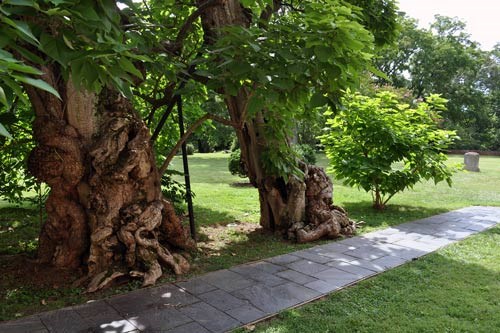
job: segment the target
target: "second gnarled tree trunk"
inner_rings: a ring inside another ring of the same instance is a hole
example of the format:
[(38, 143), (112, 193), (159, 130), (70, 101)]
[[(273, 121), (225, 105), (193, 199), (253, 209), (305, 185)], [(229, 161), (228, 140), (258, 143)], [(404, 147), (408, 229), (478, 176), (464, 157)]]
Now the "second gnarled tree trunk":
[[(240, 144), (242, 157), (246, 164), (251, 183), (258, 189), (259, 194), (261, 218), (260, 223), (266, 229), (280, 232), (299, 242), (306, 242), (325, 237), (333, 238), (342, 235), (352, 235), (355, 231), (355, 223), (348, 218), (346, 212), (332, 203), (332, 183), (323, 170), (313, 166), (309, 166), (297, 161), (304, 173), (304, 180), (291, 175), (286, 179), (270, 174), (265, 168), (262, 160), (265, 150), (279, 145), (276, 140), (265, 135), (266, 110), (262, 110), (251, 117), (247, 117), (247, 106), (252, 95), (248, 88), (241, 88), (235, 96), (226, 95), (225, 100), (232, 122), (242, 125), (235, 130)], [(247, 27), (251, 24), (249, 16), (245, 14), (245, 10), (237, 0), (220, 0), (217, 5), (205, 10), (202, 16), (202, 22), (206, 43), (214, 43), (226, 26), (240, 26)], [(200, 6), (206, 1), (198, 1)], [(279, 5), (280, 1), (275, 1), (275, 6)]]

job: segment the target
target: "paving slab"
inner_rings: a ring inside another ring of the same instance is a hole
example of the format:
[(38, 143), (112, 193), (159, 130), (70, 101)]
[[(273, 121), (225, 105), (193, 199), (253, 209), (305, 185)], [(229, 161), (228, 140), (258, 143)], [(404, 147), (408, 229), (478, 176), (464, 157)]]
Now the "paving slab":
[(368, 245), (370, 246), (364, 246), (360, 248), (346, 252), (345, 255), (346, 255), (360, 259), (367, 260), (372, 260), (377, 259), (386, 255), (387, 255), (387, 251), (385, 251), (373, 245)]
[(440, 248), (441, 247), (438, 243), (434, 243), (430, 241), (426, 242), (423, 242), (419, 240), (402, 240), (392, 243), (394, 245), (399, 245), (403, 247), (410, 248), (417, 250), (419, 250), (426, 253), (432, 252)]
[(304, 284), (312, 282), (318, 280), (308, 275), (290, 269), (288, 270), (282, 271), (277, 273), (278, 276), (285, 279), (298, 284)]
[(111, 298), (107, 301), (111, 306), (121, 314), (125, 316), (132, 316), (146, 311), (152, 309), (161, 309), (169, 307), (180, 307), (201, 301), (198, 298), (190, 294), (183, 289), (173, 284), (166, 284), (159, 287), (144, 289)]
[(247, 324), (257, 320), (266, 316), (266, 313), (249, 304), (247, 304), (242, 306), (233, 308), (226, 311), (225, 312), (237, 320), (244, 324)]
[(316, 263), (312, 261), (303, 259), (286, 265), (289, 268), (296, 271), (307, 275), (311, 275), (313, 274), (329, 268), (328, 266)]
[(405, 263), (406, 262), (411, 260), (411, 258), (405, 259), (407, 258), (402, 258), (394, 256), (389, 255), (372, 261), (371, 263), (377, 266), (380, 266), (384, 268), (384, 270), (390, 269), (396, 267)]
[(225, 291), (229, 292), (248, 287), (257, 283), (255, 280), (248, 279), (239, 274), (229, 270), (221, 270), (206, 274), (201, 278), (206, 282), (219, 288)]
[(127, 320), (133, 323), (139, 330), (146, 331), (156, 331), (160, 332), (165, 331), (169, 329), (174, 328), (193, 321), (192, 319), (183, 314), (178, 310), (174, 308), (170, 307), (171, 308), (154, 309), (150, 309), (146, 311), (131, 317), (127, 318)]
[[(69, 308), (53, 311), (41, 314), (40, 317), (41, 321), (50, 332), (73, 332), (84, 331), (94, 326), (94, 323), (88, 323), (73, 310)], [(131, 329), (135, 329), (138, 327), (131, 327)]]
[(104, 300), (97, 301), (92, 301), (85, 304), (73, 307), (73, 309), (80, 317), (85, 318), (93, 318), (99, 316), (103, 314), (116, 315), (120, 315), (117, 311)]
[(330, 262), (332, 259), (326, 256), (321, 255), (321, 254), (320, 250), (319, 252), (314, 250), (304, 250), (300, 251), (294, 252), (294, 255), (298, 256), (304, 259), (306, 259), (312, 261), (316, 263), (323, 264)]
[(204, 279), (199, 277), (196, 277), (189, 280), (185, 281), (176, 282), (175, 284), (182, 289), (191, 294), (196, 295), (208, 292), (214, 290), (219, 289), (215, 286), (210, 284), (205, 280)]
[(326, 282), (321, 280), (318, 280), (305, 284), (306, 287), (317, 291), (323, 294), (327, 294), (331, 292), (342, 288), (342, 286), (331, 282)]
[[(287, 282), (287, 281), (276, 275), (280, 272), (278, 270), (277, 274), (268, 273), (258, 268), (253, 265), (244, 265), (240, 266), (237, 266), (230, 269), (230, 270), (239, 274), (247, 277), (251, 277), (251, 279), (269, 286), (274, 286), (282, 284)], [(280, 267), (280, 271), (286, 268)]]
[(255, 307), (267, 314), (272, 314), (281, 311), (282, 309), (290, 307), (321, 295), (319, 292), (291, 282), (282, 285), (273, 287), (258, 285), (234, 292), (234, 296), (248, 300)]
[(260, 262), (256, 262), (245, 265), (246, 266), (252, 267), (267, 273), (271, 273), (271, 274), (287, 269), (281, 265), (279, 265), (272, 263), (264, 261), (258, 261)]
[(349, 262), (336, 261), (328, 265), (331, 267), (336, 268), (341, 270), (355, 275), (359, 278), (363, 278), (376, 274), (376, 271), (366, 268), (365, 268), (360, 265), (356, 265)]
[(264, 260), (267, 262), (268, 262), (279, 265), (284, 265), (297, 261), (301, 260), (301, 258), (293, 255), (294, 254), (283, 254), (285, 255), (281, 255), (266, 259)]
[(115, 313), (102, 313), (91, 318), (83, 318), (75, 311), (71, 307), (59, 310), (53, 311), (40, 314), (40, 318), (43, 323), (49, 332), (65, 333), (78, 332), (129, 332), (136, 331), (139, 327), (134, 322), (126, 319)]
[(330, 258), (330, 261), (343, 261), (348, 262), (359, 259), (359, 258), (346, 254), (351, 251), (357, 250), (357, 248), (352, 248), (354, 249), (348, 250), (349, 251), (343, 253), (335, 252), (321, 252), (320, 255)]
[(357, 266), (370, 271), (379, 273), (387, 269), (384, 266), (378, 265), (373, 261), (369, 261), (361, 259), (351, 261), (347, 262), (340, 261), (336, 261), (326, 264), (329, 266), (336, 268), (340, 268), (340, 266), (344, 265), (348, 265)]
[(239, 290), (233, 293), (234, 296), (246, 300), (258, 309), (267, 315), (276, 313), (284, 309), (299, 303), (299, 301), (289, 294), (285, 293), (281, 290), (263, 285), (254, 285), (254, 286)]
[(234, 308), (243, 306), (247, 304), (247, 302), (239, 298), (237, 298), (230, 294), (222, 290), (219, 289), (214, 291), (199, 295), (200, 299), (201, 299), (207, 303), (220, 310), (225, 311)]
[(330, 269), (319, 272), (314, 275), (318, 279), (337, 286), (343, 286), (351, 283), (361, 278), (360, 276), (335, 268), (328, 268)]
[(165, 331), (161, 331), (161, 332), (170, 333), (211, 333), (208, 330), (196, 322), (190, 322), (192, 323), (185, 324), (169, 330)]
[(31, 316), (25, 318), (19, 319), (15, 321), (11, 321), (4, 323), (0, 323), (0, 332), (5, 333), (17, 333), (22, 332), (20, 333), (43, 332), (50, 332), (38, 316)]
[(179, 310), (185, 315), (189, 317), (205, 328), (212, 332), (225, 332), (229, 330), (237, 327), (241, 325), (242, 323), (231, 317), (224, 312), (220, 311), (206, 303), (200, 302), (184, 307)]
[(363, 236), (357, 236), (355, 237), (347, 238), (338, 242), (340, 244), (349, 246), (357, 248), (374, 245), (376, 242), (371, 239), (366, 238)]
[(128, 333), (143, 332), (192, 333), (225, 332), (242, 325), (254, 322), (288, 308), (302, 304), (384, 271), (398, 266), (500, 223), (500, 207), (468, 207), (456, 211), (445, 213), (358, 236), (267, 259), (214, 272), (183, 281), (135, 291), (126, 294), (21, 319), (0, 323), (0, 332), (114, 332)]
[(342, 244), (339, 242), (333, 242), (326, 244), (322, 245), (311, 248), (310, 250), (315, 252), (316, 253), (332, 252), (341, 253), (354, 249), (355, 248), (347, 244)]

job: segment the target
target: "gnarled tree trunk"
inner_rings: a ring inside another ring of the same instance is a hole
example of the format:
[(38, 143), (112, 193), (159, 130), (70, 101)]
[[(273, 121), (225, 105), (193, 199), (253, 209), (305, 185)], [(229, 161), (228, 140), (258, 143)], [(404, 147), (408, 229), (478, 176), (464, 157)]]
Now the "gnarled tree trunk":
[(117, 277), (127, 275), (144, 277), (144, 285), (153, 284), (162, 273), (161, 265), (169, 267), (177, 274), (184, 273), (189, 267), (189, 263), (177, 252), (195, 247), (194, 243), (181, 225), (170, 203), (161, 198), (160, 176), (156, 167), (148, 130), (142, 120), (134, 111), (130, 102), (116, 92), (105, 89), (99, 96), (78, 90), (70, 82), (63, 82), (55, 65), (44, 67), (44, 80), (57, 89), (63, 100), (32, 87), (27, 87), (28, 94), (34, 108), (36, 117), (33, 126), (37, 147), (32, 151), (28, 162), (30, 172), (40, 181), (46, 182), (52, 188), (46, 204), (47, 216), (39, 238), (38, 258), (42, 262), (69, 268), (86, 267), (88, 272), (88, 291), (94, 291), (106, 286)]
[[(348, 218), (346, 212), (332, 203), (332, 183), (322, 168), (306, 165), (301, 162), (297, 161), (305, 175), (303, 180), (291, 175), (287, 179), (269, 174), (265, 169), (262, 162), (263, 151), (274, 146), (273, 138), (266, 137), (263, 130), (266, 117), (266, 110), (262, 110), (249, 120), (246, 115), (251, 94), (246, 88), (242, 88), (235, 96), (226, 95), (225, 101), (232, 121), (242, 126), (235, 131), (240, 143), (242, 157), (246, 163), (250, 181), (259, 190), (260, 209), (261, 215), (260, 224), (266, 229), (280, 232), (299, 242), (306, 242), (325, 237), (333, 238), (342, 235), (352, 235), (355, 231), (355, 223)], [(213, 43), (221, 32), (222, 27), (236, 25), (247, 27), (251, 24), (249, 16), (245, 15), (245, 11), (238, 0), (221, 0), (217, 6), (213, 6), (206, 10), (202, 16), (202, 23), (205, 34), (205, 43)], [(272, 11), (276, 11), (281, 2), (277, 0), (274, 3), (275, 9), (269, 8), (268, 17)], [(205, 1), (199, 0), (200, 7)]]

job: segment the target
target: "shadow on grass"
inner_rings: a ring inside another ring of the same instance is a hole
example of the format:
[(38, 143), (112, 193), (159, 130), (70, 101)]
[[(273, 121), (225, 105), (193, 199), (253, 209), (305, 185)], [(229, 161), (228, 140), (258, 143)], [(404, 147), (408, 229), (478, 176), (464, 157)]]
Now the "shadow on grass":
[(489, 234), (499, 235), (500, 229), (498, 227), (475, 238), (461, 242), (460, 246), (454, 246), (453, 250), (444, 250), (426, 256), (342, 290), (321, 301), (312, 303), (301, 308), (283, 312), (277, 319), (257, 327), (256, 332), (429, 332), (433, 331), (440, 332), (450, 331), (463, 332), (491, 332), (493, 327), (500, 327), (500, 310), (498, 280), (498, 266), (500, 258), (492, 247), (495, 240), (488, 240)]
[(297, 244), (284, 239), (281, 235), (268, 231), (262, 229), (258, 223), (241, 221), (236, 220), (234, 216), (222, 212), (200, 207), (197, 213), (204, 214), (204, 218), (212, 221), (197, 226), (199, 252), (196, 259), (197, 267), (194, 273), (217, 270), (227, 268), (239, 264), (262, 259), (310, 247), (323, 242), (318, 242), (307, 244)]
[(243, 181), (242, 179), (242, 181), (230, 183), (229, 185), (232, 187), (237, 188), (251, 188), (254, 186), (248, 181)]
[[(215, 210), (201, 206), (195, 205), (194, 210), (195, 223), (198, 231), (200, 226), (222, 225), (226, 225), (235, 222), (236, 218), (235, 216), (226, 212)], [(187, 216), (184, 221), (188, 220)]]
[(0, 208), (0, 255), (10, 254), (29, 253), (35, 251), (38, 241), (38, 237), (41, 225), (39, 220), (38, 209), (34, 208), (26, 208), (6, 207), (4, 208)]
[[(248, 223), (237, 221), (233, 215), (203, 207), (195, 207), (196, 218), (204, 220), (203, 224), (197, 223), (198, 241), (202, 243), (202, 248), (198, 260), (198, 267), (203, 271), (227, 268), (237, 264), (261, 259), (303, 249), (328, 242), (333, 240), (321, 240), (307, 244), (297, 244), (286, 240), (281, 236), (263, 230), (255, 223)], [(360, 230), (359, 234), (386, 227), (393, 226), (446, 212), (446, 209), (429, 208), (404, 205), (392, 205), (382, 212), (374, 210), (368, 200), (361, 202), (346, 202), (343, 206), (349, 213), (350, 217), (357, 221), (365, 221)]]
[(449, 211), (448, 209), (440, 208), (430, 208), (417, 206), (401, 205), (388, 205), (384, 211), (378, 211), (372, 208), (372, 203), (369, 201), (363, 201), (359, 202), (346, 202), (342, 204), (342, 207), (346, 209), (350, 217), (351, 218), (357, 221), (363, 221), (365, 222), (364, 226), (372, 228), (391, 226), (420, 219)]

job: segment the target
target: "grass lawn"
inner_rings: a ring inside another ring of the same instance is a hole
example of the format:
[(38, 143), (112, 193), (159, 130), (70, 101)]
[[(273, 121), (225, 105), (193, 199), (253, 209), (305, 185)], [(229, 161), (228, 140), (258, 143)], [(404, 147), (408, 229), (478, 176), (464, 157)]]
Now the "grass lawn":
[[(436, 186), (431, 182), (425, 182), (417, 184), (412, 191), (407, 191), (396, 195), (389, 203), (387, 210), (382, 213), (374, 211), (371, 207), (371, 198), (370, 194), (342, 185), (342, 181), (334, 180), (334, 200), (336, 204), (345, 207), (353, 219), (367, 221), (363, 232), (367, 232), (427, 216), (471, 205), (500, 205), (500, 157), (481, 157), (480, 163), (481, 173), (476, 173), (461, 171), (455, 174), (453, 178), (453, 188), (444, 183), (440, 183)], [(196, 195), (194, 200), (197, 225), (212, 225), (216, 223), (230, 223), (237, 221), (259, 222), (259, 215), (258, 194), (256, 189), (248, 187), (236, 187), (232, 184), (236, 182), (244, 182), (242, 178), (231, 176), (227, 170), (227, 162), (228, 154), (220, 153), (211, 154), (196, 154), (189, 157), (192, 188)], [(463, 162), (463, 156), (450, 156), (449, 164), (458, 164)], [(325, 167), (329, 164), (324, 155), (318, 155), (318, 165)], [(178, 158), (174, 163), (174, 168), (181, 170), (181, 162)]]
[[(192, 256), (193, 267), (190, 274), (199, 274), (308, 247), (314, 244), (299, 245), (284, 241), (279, 237), (258, 230), (259, 208), (257, 190), (242, 184), (245, 180), (229, 174), (227, 167), (228, 154), (214, 153), (210, 154), (196, 154), (189, 157), (192, 188), (196, 195), (194, 199), (196, 220), (199, 237), (199, 251)], [(38, 210), (33, 207), (13, 208), (0, 200), (0, 267), (3, 276), (0, 280), (0, 320), (5, 320), (38, 312), (82, 302), (139, 287), (136, 282), (93, 295), (82, 294), (82, 289), (71, 287), (71, 275), (59, 274), (61, 278), (54, 283), (49, 275), (42, 284), (28, 274), (19, 274), (20, 257), (29, 265), (29, 257), (33, 255), (36, 247), (39, 227)], [(481, 157), (479, 173), (459, 172), (454, 177), (454, 186), (450, 189), (446, 184), (420, 183), (412, 190), (395, 196), (389, 203), (387, 210), (382, 213), (372, 211), (370, 194), (344, 186), (338, 181), (334, 181), (334, 199), (336, 204), (344, 206), (349, 212), (352, 219), (366, 221), (359, 233), (367, 232), (470, 205), (500, 205), (500, 157)], [(463, 162), (461, 155), (450, 158), (452, 164)], [(183, 165), (177, 157), (174, 161), (174, 168), (181, 169)], [(319, 165), (326, 166), (327, 162), (325, 156), (319, 156)], [(176, 278), (168, 275), (161, 281), (170, 281)], [(32, 272), (37, 277), (42, 277), (44, 272)]]
[[(494, 228), (444, 248), (436, 252), (345, 289), (330, 296), (323, 300), (281, 313), (276, 319), (257, 325), (255, 332), (275, 333), (310, 332), (476, 332), (500, 332), (500, 225)], [(247, 331), (240, 328), (239, 332)]]

